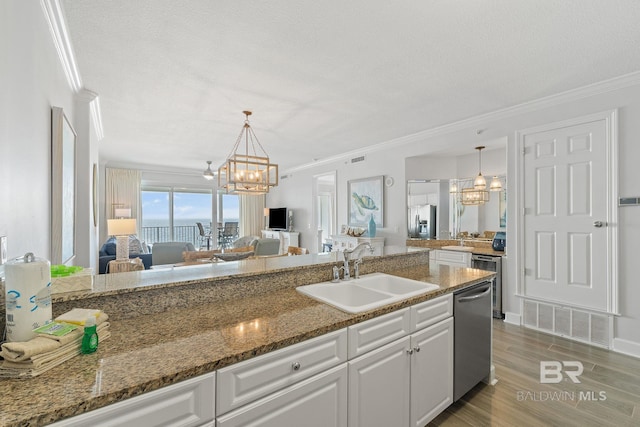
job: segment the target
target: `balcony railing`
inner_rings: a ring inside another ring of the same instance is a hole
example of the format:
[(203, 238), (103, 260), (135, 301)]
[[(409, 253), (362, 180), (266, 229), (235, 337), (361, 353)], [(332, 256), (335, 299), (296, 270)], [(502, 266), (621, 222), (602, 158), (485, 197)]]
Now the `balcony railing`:
[(173, 236), (171, 236), (171, 227), (165, 226), (142, 227), (141, 233), (142, 237), (141, 239), (148, 244), (171, 241), (188, 242), (192, 243), (197, 249), (200, 245), (200, 239), (198, 227), (194, 225), (195, 226), (173, 226)]

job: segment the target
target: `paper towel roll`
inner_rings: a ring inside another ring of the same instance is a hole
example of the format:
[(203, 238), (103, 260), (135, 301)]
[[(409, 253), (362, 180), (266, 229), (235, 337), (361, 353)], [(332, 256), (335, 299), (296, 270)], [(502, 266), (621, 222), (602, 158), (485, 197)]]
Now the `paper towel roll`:
[(52, 321), (52, 310), (50, 290), (51, 281), (50, 274), (50, 263), (46, 260), (34, 257), (32, 253), (28, 253), (23, 257), (17, 258), (8, 262), (5, 266), (5, 288), (7, 341), (26, 341), (36, 336), (32, 330)]

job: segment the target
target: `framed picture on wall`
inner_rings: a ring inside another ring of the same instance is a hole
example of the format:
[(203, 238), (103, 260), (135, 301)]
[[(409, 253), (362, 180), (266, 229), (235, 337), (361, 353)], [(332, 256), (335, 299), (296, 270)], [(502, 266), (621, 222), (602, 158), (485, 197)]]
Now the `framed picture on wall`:
[(76, 133), (61, 107), (52, 107), (52, 140), (51, 157), (52, 161), (51, 204), (51, 264), (65, 264), (71, 261), (75, 256), (75, 229), (76, 195)]
[(377, 177), (366, 178), (348, 181), (348, 186), (347, 190), (348, 198), (348, 224), (354, 226), (362, 226), (366, 227), (372, 214), (377, 227), (384, 227), (384, 181), (383, 176), (375, 176)]

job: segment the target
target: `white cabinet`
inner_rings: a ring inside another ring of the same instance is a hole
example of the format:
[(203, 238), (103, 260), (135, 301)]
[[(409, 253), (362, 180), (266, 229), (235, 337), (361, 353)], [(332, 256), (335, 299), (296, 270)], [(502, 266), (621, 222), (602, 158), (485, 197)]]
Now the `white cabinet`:
[(347, 367), (344, 363), (327, 371), (309, 378), (217, 418), (217, 427), (238, 427), (242, 426), (267, 427), (303, 426), (308, 427), (347, 427)]
[[(471, 258), (472, 254), (469, 252), (458, 251), (442, 250), (433, 250), (430, 252), (434, 252), (434, 256), (433, 259), (437, 265), (447, 265), (457, 267), (471, 267)], [(430, 256), (430, 263), (432, 259)]]
[(411, 427), (423, 427), (453, 403), (453, 345), (454, 341), (453, 328), (453, 317), (449, 318), (416, 333), (411, 336), (411, 348), (413, 352), (411, 359)]
[[(349, 361), (349, 426), (424, 426), (453, 402), (453, 340), (452, 295), (447, 295), (410, 307), (410, 332), (401, 327), (405, 314), (393, 313), (349, 327), (349, 352), (352, 356), (352, 336), (367, 335), (366, 342), (384, 344), (374, 349), (363, 346), (358, 347), (369, 351)], [(385, 345), (391, 337), (396, 339)], [(402, 337), (401, 330), (406, 330)]]
[(410, 418), (410, 406), (411, 358), (407, 351), (410, 347), (410, 336), (405, 336), (353, 360), (349, 362), (349, 427), (362, 426), (408, 426)]
[(283, 254), (287, 253), (289, 246), (299, 247), (299, 232), (294, 232), (271, 230), (261, 230), (262, 238), (266, 238), (279, 239), (280, 241), (279, 254)]
[(215, 400), (215, 373), (210, 373), (169, 386), (92, 411), (50, 425), (56, 427), (70, 426), (75, 427), (85, 426), (90, 427), (102, 426), (133, 425), (142, 427), (163, 426), (190, 426), (213, 425), (215, 412), (214, 404)]
[[(355, 248), (358, 244), (366, 242), (370, 243), (374, 251), (373, 255), (379, 256), (383, 255), (385, 238), (383, 237), (376, 237), (372, 238), (368, 237), (356, 237), (345, 235), (331, 235), (332, 243), (332, 252), (348, 250)], [(366, 252), (365, 256), (369, 254)]]
[(331, 368), (347, 361), (347, 330), (343, 329), (251, 359), (218, 370), (217, 385), (218, 389), (216, 407), (217, 416), (268, 395), (278, 390)]

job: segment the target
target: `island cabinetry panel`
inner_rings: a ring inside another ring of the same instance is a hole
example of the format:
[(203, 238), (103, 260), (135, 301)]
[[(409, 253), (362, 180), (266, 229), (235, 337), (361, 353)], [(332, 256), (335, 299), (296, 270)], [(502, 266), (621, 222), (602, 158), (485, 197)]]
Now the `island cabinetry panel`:
[(169, 386), (77, 416), (51, 424), (52, 427), (86, 427), (131, 426), (147, 427), (162, 426), (190, 426), (213, 425), (215, 417), (215, 373), (210, 373)]

